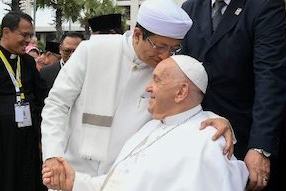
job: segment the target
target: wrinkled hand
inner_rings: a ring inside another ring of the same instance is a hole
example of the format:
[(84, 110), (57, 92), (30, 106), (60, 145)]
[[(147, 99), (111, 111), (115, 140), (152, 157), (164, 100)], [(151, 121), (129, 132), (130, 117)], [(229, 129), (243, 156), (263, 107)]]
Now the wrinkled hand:
[(49, 188), (49, 189), (60, 190), (61, 185), (60, 184), (60, 179), (62, 179), (65, 173), (64, 171), (64, 167), (61, 162), (59, 162), (57, 158), (51, 158), (49, 159), (48, 159), (44, 162), (42, 170), (43, 180), (43, 184)]
[(73, 186), (75, 177), (75, 172), (66, 160), (62, 158), (58, 158), (58, 161), (61, 162), (64, 167), (65, 175), (66, 176), (62, 176), (62, 178), (60, 180), (61, 189), (64, 191), (72, 191)]
[(263, 180), (265, 178), (268, 180), (270, 175), (270, 160), (262, 155), (256, 151), (252, 150), (249, 150), (246, 155), (244, 160), (246, 164), (249, 171), (249, 181), (247, 186), (247, 190), (250, 191), (257, 191), (261, 190), (265, 187), (267, 186), (268, 181)]
[(234, 149), (234, 143), (233, 145), (234, 140), (234, 136), (232, 133), (231, 129), (231, 125), (229, 121), (227, 119), (223, 118), (212, 118), (206, 120), (201, 123), (201, 127), (200, 128), (201, 130), (206, 128), (208, 126), (212, 126), (216, 128), (217, 130), (217, 131), (212, 138), (213, 140), (217, 140), (219, 137), (223, 135), (226, 141), (226, 144), (223, 151), (223, 154), (227, 154), (228, 159), (230, 159), (233, 153)]

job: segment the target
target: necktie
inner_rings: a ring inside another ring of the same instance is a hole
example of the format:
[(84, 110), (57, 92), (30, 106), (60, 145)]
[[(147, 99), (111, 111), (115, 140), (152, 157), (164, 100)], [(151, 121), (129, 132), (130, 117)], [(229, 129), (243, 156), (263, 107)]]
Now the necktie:
[(226, 3), (222, 0), (216, 0), (216, 3), (215, 1), (213, 9), (214, 11), (214, 15), (212, 19), (213, 29), (213, 31), (215, 31), (221, 20), (223, 15), (222, 15), (221, 11), (224, 6), (226, 6)]

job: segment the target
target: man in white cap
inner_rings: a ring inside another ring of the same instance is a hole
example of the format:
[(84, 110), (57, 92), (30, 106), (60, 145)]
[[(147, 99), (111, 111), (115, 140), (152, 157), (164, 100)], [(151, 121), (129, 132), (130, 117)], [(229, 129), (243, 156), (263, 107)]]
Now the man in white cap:
[[(47, 99), (42, 114), (42, 123), (41, 127), (42, 137), (42, 144), (44, 165), (52, 169), (54, 174), (53, 178), (46, 182), (51, 189), (59, 189), (59, 179), (63, 177), (63, 167), (56, 158), (62, 157), (68, 160), (72, 167), (78, 172), (77, 178), (87, 179), (91, 176), (96, 176), (106, 173), (110, 168), (126, 140), (130, 137), (152, 117), (147, 111), (148, 100), (142, 98), (145, 87), (151, 76), (153, 69), (159, 62), (180, 50), (180, 43), (192, 24), (191, 18), (180, 7), (171, 0), (147, 0), (142, 3), (138, 15), (138, 25), (133, 32), (128, 31), (123, 35), (95, 35), (93, 40), (83, 41), (77, 48), (57, 77)], [(229, 128), (223, 128), (229, 124), (219, 119), (220, 125), (216, 125), (219, 130), (215, 136), (223, 134), (227, 137), (232, 137)], [(232, 138), (228, 138), (226, 150), (230, 150)]]
[[(225, 141), (221, 136), (216, 142), (211, 141), (211, 137), (216, 130), (213, 128), (209, 128), (204, 131), (199, 131), (200, 123), (209, 117), (204, 113), (200, 104), (206, 91), (208, 80), (207, 74), (201, 63), (191, 57), (182, 55), (175, 55), (160, 62), (154, 70), (151, 82), (147, 86), (146, 91), (150, 93), (150, 98), (148, 110), (150, 112), (153, 119), (146, 124), (125, 144), (111, 170), (105, 175), (100, 177), (96, 177), (85, 182), (85, 186), (81, 186), (81, 190), (90, 191), (94, 190), (107, 191), (161, 191), (188, 190), (192, 191), (196, 190), (201, 191), (205, 190), (236, 191), (244, 191), (248, 177), (248, 172), (245, 163), (232, 156), (230, 160), (222, 154)], [(65, 185), (64, 190), (79, 190), (77, 186), (73, 189), (73, 183), (77, 184), (77, 179), (74, 171), (65, 160), (60, 160), (65, 166), (67, 178), (65, 182), (61, 182), (61, 185)], [(44, 177), (49, 177), (52, 173), (44, 169)]]

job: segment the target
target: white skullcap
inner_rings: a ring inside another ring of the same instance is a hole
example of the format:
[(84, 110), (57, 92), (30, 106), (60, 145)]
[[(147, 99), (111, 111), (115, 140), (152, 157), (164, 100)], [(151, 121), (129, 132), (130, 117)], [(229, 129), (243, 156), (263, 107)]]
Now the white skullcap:
[(187, 13), (179, 6), (172, 0), (147, 0), (142, 3), (139, 9), (137, 22), (143, 27), (149, 31), (155, 34), (171, 38), (178, 39), (183, 39), (186, 34), (192, 26), (192, 21)]
[(208, 76), (206, 71), (202, 63), (195, 59), (189, 56), (183, 55), (174, 55), (170, 57), (176, 62), (176, 63), (183, 72), (199, 89), (205, 94), (207, 88), (208, 82)]

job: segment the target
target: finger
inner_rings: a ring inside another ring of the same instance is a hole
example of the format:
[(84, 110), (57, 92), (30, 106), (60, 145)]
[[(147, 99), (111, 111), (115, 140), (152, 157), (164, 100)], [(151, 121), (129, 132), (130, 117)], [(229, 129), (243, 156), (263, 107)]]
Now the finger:
[(205, 121), (201, 122), (200, 130), (202, 130), (206, 128), (208, 126), (212, 126), (213, 122), (212, 120), (206, 119), (208, 120), (203, 120)]
[(231, 131), (226, 131), (224, 134), (224, 135), (226, 142), (223, 152), (225, 154), (229, 153), (229, 155), (232, 155), (233, 147), (232, 136), (230, 132)]
[(247, 185), (247, 190), (249, 191), (253, 191), (255, 188), (257, 184), (258, 178), (257, 172), (256, 174), (253, 170), (252, 172), (250, 171), (248, 184)]
[(227, 141), (223, 149), (223, 153), (224, 155), (229, 154), (229, 153), (231, 150), (231, 144), (228, 142)]
[(46, 173), (51, 172), (51, 169), (46, 167), (45, 166), (42, 170), (42, 174)]
[(50, 179), (50, 187), (53, 188), (54, 184), (54, 176), (53, 167), (51, 170), (52, 175)]
[(51, 179), (49, 178), (43, 178), (43, 184), (49, 188), (51, 188)]
[(67, 161), (63, 158), (59, 157), (58, 159), (57, 157), (57, 161), (61, 163), (64, 163), (62, 162)]
[(234, 147), (232, 143), (231, 149), (230, 147), (229, 151), (227, 155), (227, 158), (230, 160), (234, 152)]
[(71, 177), (74, 178), (74, 171), (66, 160), (65, 159), (62, 163), (63, 167), (65, 171), (66, 179), (70, 179)]
[(64, 169), (68, 169), (69, 167), (69, 165), (67, 161), (63, 159), (60, 159), (61, 162), (64, 168)]
[(219, 130), (217, 130), (215, 134), (212, 136), (212, 140), (215, 141), (222, 135), (222, 132)]
[(51, 178), (52, 176), (52, 172), (47, 172), (43, 174), (42, 177), (45, 178)]
[(64, 172), (63, 172), (61, 173), (60, 174), (59, 179), (59, 183), (60, 189), (65, 190), (65, 187), (66, 183), (65, 185), (66, 177)]
[(257, 190), (262, 190), (260, 189), (264, 188), (263, 178), (261, 175), (258, 179), (258, 181), (255, 188)]
[(256, 185), (257, 184), (251, 181), (250, 180), (246, 188), (247, 191), (251, 191), (255, 190)]
[(263, 179), (263, 187), (266, 187), (268, 183), (269, 179), (267, 176), (264, 176)]
[(52, 183), (53, 187), (54, 187), (58, 189), (59, 189), (60, 185), (60, 172), (59, 168), (54, 168), (53, 171), (53, 185)]
[(58, 171), (54, 168), (52, 168), (52, 172), (53, 176), (51, 178), (51, 184), (50, 184), (52, 189), (55, 190), (60, 190), (59, 186), (60, 188), (59, 181), (59, 175)]

